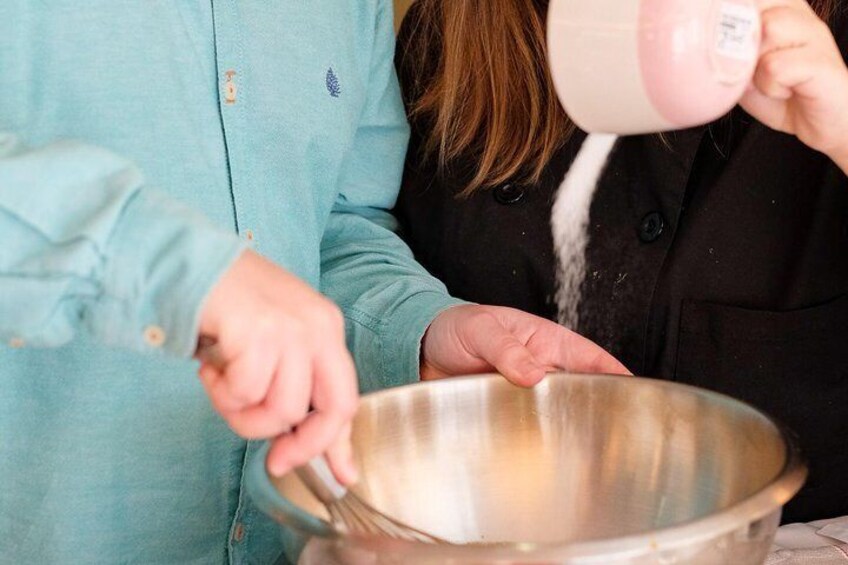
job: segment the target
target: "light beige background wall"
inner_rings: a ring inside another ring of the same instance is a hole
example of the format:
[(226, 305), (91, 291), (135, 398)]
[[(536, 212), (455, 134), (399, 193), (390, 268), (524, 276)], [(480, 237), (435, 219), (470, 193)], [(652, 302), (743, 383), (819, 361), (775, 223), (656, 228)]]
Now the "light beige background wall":
[(395, 8), (395, 17), (396, 29), (399, 25), (401, 20), (406, 11), (409, 7), (413, 0), (394, 0)]

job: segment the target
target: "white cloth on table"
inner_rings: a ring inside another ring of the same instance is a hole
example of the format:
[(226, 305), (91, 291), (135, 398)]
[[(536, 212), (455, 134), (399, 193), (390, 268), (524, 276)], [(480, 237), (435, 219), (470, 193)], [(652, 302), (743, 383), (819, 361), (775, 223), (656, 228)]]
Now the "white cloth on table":
[(772, 550), (767, 559), (766, 565), (843, 565), (848, 564), (848, 516), (835, 519), (818, 521), (805, 524), (792, 524), (784, 526), (778, 529)]

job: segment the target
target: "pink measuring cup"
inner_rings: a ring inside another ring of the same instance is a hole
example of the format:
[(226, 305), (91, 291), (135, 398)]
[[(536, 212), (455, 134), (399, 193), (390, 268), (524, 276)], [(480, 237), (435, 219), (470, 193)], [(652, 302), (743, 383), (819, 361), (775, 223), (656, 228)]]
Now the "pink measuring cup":
[(761, 25), (755, 0), (551, 0), (548, 15), (548, 38), (549, 62), (558, 96), (567, 113), (583, 130), (595, 133), (638, 134), (679, 129), (707, 123), (725, 114), (737, 104), (751, 81), (758, 59)]

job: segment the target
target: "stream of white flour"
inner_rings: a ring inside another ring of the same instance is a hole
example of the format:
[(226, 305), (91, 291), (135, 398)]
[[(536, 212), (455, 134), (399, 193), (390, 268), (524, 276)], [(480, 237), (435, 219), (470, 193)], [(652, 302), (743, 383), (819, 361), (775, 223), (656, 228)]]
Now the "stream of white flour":
[(557, 300), (560, 324), (575, 330), (579, 321), (578, 308), (581, 297), (581, 286), (585, 277), (586, 265), (585, 253), (589, 237), (589, 217), (591, 204), (597, 185), (618, 137), (610, 134), (590, 134), (586, 139), (558, 190), (552, 211), (551, 221), (554, 244), (558, 262), (557, 271)]

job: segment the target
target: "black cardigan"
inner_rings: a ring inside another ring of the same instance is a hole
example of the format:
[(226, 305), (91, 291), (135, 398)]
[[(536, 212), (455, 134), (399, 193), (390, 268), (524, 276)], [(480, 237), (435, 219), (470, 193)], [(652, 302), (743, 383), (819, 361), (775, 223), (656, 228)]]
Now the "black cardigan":
[[(717, 124), (669, 134), (665, 143), (657, 136), (628, 137), (619, 144), (593, 202), (579, 331), (609, 350), (637, 374), (674, 380), (724, 392), (769, 412), (798, 433), (811, 468), (809, 483), (785, 511), (784, 519), (806, 521), (848, 514), (848, 179), (829, 159), (790, 136), (769, 130), (738, 109)], [(414, 123), (404, 183), (396, 210), (406, 239), (420, 261), (458, 297), (477, 302), (511, 306), (555, 319), (555, 264), (550, 222), (552, 198), (583, 137), (578, 134), (556, 155), (538, 186), (508, 183), (461, 200), (455, 196), (463, 188), (461, 175), (441, 177), (419, 154), (423, 123)], [(402, 65), (410, 19), (399, 38), (398, 59), (402, 86), (409, 87), (413, 71)], [(844, 55), (848, 50), (848, 27), (842, 18), (835, 29)], [(455, 170), (472, 170), (474, 161), (459, 163)]]

